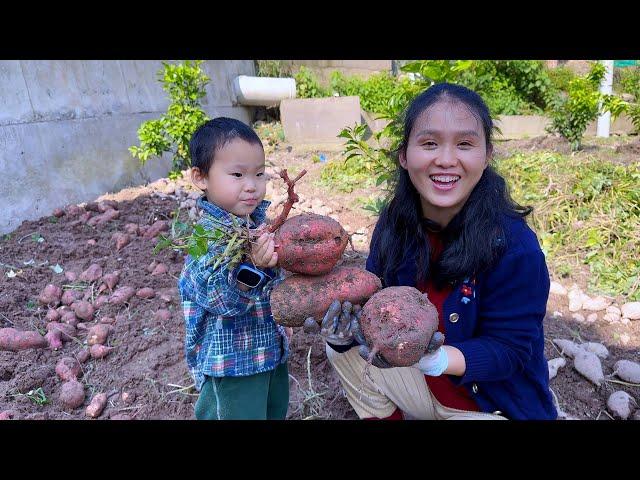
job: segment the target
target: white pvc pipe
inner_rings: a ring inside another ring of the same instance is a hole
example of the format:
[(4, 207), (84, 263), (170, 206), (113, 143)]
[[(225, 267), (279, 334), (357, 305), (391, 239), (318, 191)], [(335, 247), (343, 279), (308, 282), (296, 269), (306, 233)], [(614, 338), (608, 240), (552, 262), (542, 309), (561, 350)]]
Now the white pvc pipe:
[(269, 107), (278, 106), (281, 100), (295, 98), (296, 96), (296, 88), (295, 79), (290, 78), (257, 77), (242, 75), (234, 78), (233, 87), (236, 98), (236, 102), (241, 105), (254, 106), (264, 106)]
[[(613, 60), (604, 60), (603, 63), (606, 69), (605, 75), (600, 86), (600, 92), (604, 94), (612, 94), (613, 74)], [(599, 137), (609, 137), (611, 114), (610, 112), (605, 112), (597, 118), (597, 131), (596, 135)]]

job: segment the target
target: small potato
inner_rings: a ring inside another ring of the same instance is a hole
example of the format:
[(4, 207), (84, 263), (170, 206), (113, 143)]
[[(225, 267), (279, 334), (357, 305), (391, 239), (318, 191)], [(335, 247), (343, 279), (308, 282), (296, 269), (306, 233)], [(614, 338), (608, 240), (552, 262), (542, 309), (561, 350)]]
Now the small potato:
[(101, 278), (103, 274), (102, 267), (97, 264), (91, 264), (86, 270), (81, 273), (80, 278), (79, 276), (80, 281), (89, 282), (94, 282)]
[(63, 305), (70, 305), (79, 300), (83, 298), (83, 294), (80, 290), (66, 290), (62, 296), (61, 301)]
[(123, 304), (129, 301), (131, 297), (132, 297), (136, 294), (136, 290), (132, 287), (128, 286), (122, 286), (117, 289), (109, 298), (109, 303), (112, 305), (116, 305)]
[(116, 271), (109, 274), (104, 275), (102, 278), (103, 283), (112, 291), (113, 290), (120, 279), (120, 273)]
[(90, 352), (88, 348), (83, 348), (83, 349), (79, 351), (76, 355), (76, 359), (81, 363), (85, 363), (90, 357)]
[(566, 365), (566, 361), (564, 358), (560, 357), (559, 358), (555, 358), (548, 361), (549, 379), (550, 380), (554, 378), (557, 374), (558, 370)]
[(94, 396), (86, 410), (86, 415), (92, 418), (96, 418), (101, 414), (105, 407), (107, 402), (107, 397), (105, 393), (99, 393)]
[(71, 306), (77, 317), (83, 320), (90, 321), (92, 320), (95, 312), (93, 305), (87, 301), (82, 300), (74, 302)]
[(633, 399), (627, 392), (623, 391), (616, 391), (610, 395), (607, 401), (607, 406), (610, 412), (615, 416), (623, 420), (627, 420), (631, 414), (631, 410)]
[(60, 312), (59, 314), (57, 310), (50, 308), (47, 313), (46, 317), (44, 318), (49, 322), (53, 321), (55, 322), (59, 321), (61, 317)]
[(43, 290), (38, 297), (39, 304), (57, 306), (60, 302), (61, 298), (63, 294), (61, 288), (52, 284), (48, 284)]
[(87, 341), (88, 345), (104, 344), (108, 337), (111, 330), (111, 326), (106, 324), (98, 324), (93, 326), (88, 330)]
[(168, 269), (166, 265), (163, 263), (159, 263), (154, 269), (151, 274), (153, 276), (160, 275), (162, 274), (167, 273)]
[(102, 358), (109, 354), (114, 348), (115, 347), (109, 347), (99, 344), (95, 344), (91, 346), (90, 351), (91, 357), (95, 359), (100, 358)]
[(77, 378), (81, 371), (81, 367), (79, 362), (75, 358), (69, 357), (63, 357), (56, 363), (55, 371), (59, 378), (64, 381), (75, 379), (77, 380)]
[(145, 287), (140, 289), (136, 292), (136, 296), (143, 299), (149, 299), (155, 297), (155, 292), (153, 288), (147, 287)]
[(84, 403), (85, 393), (83, 385), (76, 380), (70, 380), (63, 383), (59, 396), (59, 400), (64, 408), (71, 409), (77, 408)]
[(553, 339), (553, 343), (561, 349), (561, 354), (565, 354), (571, 358), (575, 357), (577, 353), (584, 350), (580, 346), (573, 342), (569, 340), (563, 339)]

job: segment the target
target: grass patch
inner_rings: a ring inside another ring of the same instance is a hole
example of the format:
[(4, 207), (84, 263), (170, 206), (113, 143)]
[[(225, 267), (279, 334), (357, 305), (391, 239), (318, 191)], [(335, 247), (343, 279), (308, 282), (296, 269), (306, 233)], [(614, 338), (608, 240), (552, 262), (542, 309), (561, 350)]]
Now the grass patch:
[(531, 154), (518, 153), (497, 161), (497, 168), (507, 179), (514, 199), (521, 203), (533, 206), (535, 210), (530, 222), (537, 233), (548, 261), (553, 270), (567, 275), (580, 264), (588, 264), (591, 274), (590, 287), (608, 294), (628, 296), (632, 300), (640, 300), (640, 179), (640, 164), (621, 165), (589, 156), (574, 157), (548, 152), (538, 152)]

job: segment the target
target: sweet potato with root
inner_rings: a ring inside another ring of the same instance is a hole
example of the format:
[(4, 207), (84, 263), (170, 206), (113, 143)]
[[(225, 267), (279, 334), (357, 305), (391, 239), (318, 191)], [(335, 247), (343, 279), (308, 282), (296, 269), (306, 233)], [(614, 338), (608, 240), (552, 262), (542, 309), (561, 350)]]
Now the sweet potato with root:
[(70, 305), (76, 301), (82, 299), (83, 295), (82, 291), (72, 289), (64, 292), (62, 296), (61, 301), (63, 305)]
[(163, 263), (159, 263), (154, 269), (151, 274), (153, 276), (160, 275), (166, 273), (168, 270), (167, 266)]
[(623, 420), (627, 420), (631, 414), (633, 398), (627, 392), (623, 391), (616, 391), (610, 395), (607, 401), (607, 406), (610, 412), (615, 416)]
[(112, 220), (119, 218), (120, 212), (117, 210), (110, 208), (103, 213), (90, 218), (87, 224), (93, 226), (100, 226)]
[(158, 309), (154, 315), (154, 320), (161, 321), (161, 322), (168, 321), (170, 320), (172, 315), (170, 311), (166, 309)]
[(84, 403), (85, 393), (83, 385), (75, 379), (64, 382), (59, 395), (59, 400), (64, 408), (71, 409), (77, 408)]
[(61, 317), (58, 323), (67, 324), (76, 327), (79, 321), (79, 320), (73, 311), (66, 311)]
[(80, 363), (85, 363), (90, 357), (90, 352), (88, 348), (84, 348), (78, 352), (75, 357)]
[(147, 239), (151, 239), (155, 237), (161, 233), (169, 228), (169, 224), (165, 221), (161, 220), (158, 220), (147, 229), (143, 235), (143, 238)]
[(136, 292), (136, 296), (143, 299), (149, 299), (155, 297), (155, 292), (153, 288), (147, 287), (145, 287), (140, 289)]
[(38, 301), (40, 304), (47, 305), (57, 306), (60, 302), (63, 293), (61, 288), (52, 284), (48, 284), (43, 290), (38, 297)]
[(322, 275), (332, 270), (341, 258), (348, 242), (348, 235), (340, 223), (330, 217), (313, 214), (302, 214), (288, 219), (278, 230), (275, 237), (276, 251), (278, 255), (278, 265), (291, 272), (309, 275)]
[(614, 371), (613, 373), (621, 379), (628, 382), (636, 384), (640, 384), (640, 364), (627, 360), (618, 360), (614, 365)]
[(138, 235), (139, 233), (139, 227), (137, 224), (133, 223), (127, 223), (124, 228), (125, 232), (130, 235)]
[(90, 321), (92, 320), (95, 312), (93, 305), (87, 301), (81, 300), (82, 301), (77, 301), (72, 304), (71, 307), (78, 318), (83, 320)]
[(61, 380), (66, 381), (77, 378), (81, 371), (81, 367), (79, 362), (75, 358), (69, 357), (63, 357), (56, 363), (55, 371), (58, 376)]
[(601, 362), (598, 356), (594, 353), (581, 349), (581, 351), (576, 354), (574, 358), (574, 368), (587, 379), (599, 387), (604, 380), (604, 375)]
[(57, 321), (61, 319), (61, 315), (57, 310), (50, 308), (47, 312), (45, 319), (49, 322), (53, 321)]
[(74, 282), (76, 281), (78, 277), (77, 273), (76, 273), (72, 271), (65, 271), (64, 275), (66, 280), (67, 280), (70, 282)]
[(105, 343), (111, 331), (111, 326), (109, 325), (100, 323), (93, 326), (88, 330), (87, 341), (88, 345), (103, 344)]
[(109, 347), (99, 344), (95, 344), (91, 346), (90, 351), (91, 357), (95, 359), (104, 357), (114, 349), (116, 347)]
[(0, 420), (10, 420), (14, 419), (16, 415), (15, 411), (11, 410), (7, 410), (0, 412)]
[(119, 251), (131, 242), (131, 237), (126, 233), (125, 233), (118, 232), (113, 234), (112, 239), (115, 243), (116, 247), (116, 251)]
[(101, 295), (96, 298), (96, 299), (93, 305), (95, 309), (99, 309), (103, 306), (109, 302), (109, 296), (107, 295)]
[(354, 304), (363, 304), (376, 292), (381, 289), (380, 279), (374, 274), (360, 268), (352, 267), (337, 267), (326, 275), (316, 276), (308, 276), (295, 274), (285, 279), (272, 290), (271, 297), (271, 307), (274, 320), (281, 325), (292, 327), (301, 326), (308, 317), (313, 317), (319, 322), (335, 298), (341, 302), (348, 301)]
[(102, 277), (102, 281), (111, 291), (113, 290), (120, 279), (120, 274), (119, 270), (108, 274), (106, 274)]
[(136, 291), (133, 287), (127, 286), (122, 286), (117, 289), (109, 298), (109, 303), (113, 305), (117, 305), (125, 303), (129, 301), (131, 297), (135, 295)]
[(45, 337), (50, 347), (55, 350), (61, 347), (63, 341), (67, 342), (76, 336), (76, 327), (70, 324), (54, 322), (49, 322), (47, 325), (47, 333)]
[(406, 286), (385, 288), (374, 294), (363, 307), (360, 319), (360, 326), (364, 337), (371, 348), (371, 356), (380, 353), (392, 366), (403, 367), (415, 365), (425, 353), (432, 337), (438, 327), (438, 313), (436, 308), (429, 300), (427, 296), (415, 288)]
[(89, 282), (94, 282), (98, 280), (103, 274), (102, 267), (97, 264), (91, 264), (86, 270), (82, 272), (79, 278), (80, 281)]
[(38, 331), (20, 331), (13, 328), (2, 328), (0, 331), (0, 350), (6, 350), (15, 352), (35, 348), (43, 348), (47, 346), (47, 341)]
[(96, 418), (101, 414), (105, 407), (107, 402), (107, 395), (104, 393), (97, 393), (93, 398), (90, 403), (87, 407), (86, 411), (86, 415), (92, 418)]

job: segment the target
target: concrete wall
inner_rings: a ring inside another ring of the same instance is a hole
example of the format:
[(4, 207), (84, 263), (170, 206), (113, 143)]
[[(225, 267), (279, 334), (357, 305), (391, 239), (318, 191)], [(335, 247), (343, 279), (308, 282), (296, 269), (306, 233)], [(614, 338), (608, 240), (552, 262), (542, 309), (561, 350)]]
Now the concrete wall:
[(336, 70), (341, 72), (346, 75), (357, 75), (366, 78), (372, 74), (384, 71), (390, 72), (392, 67), (392, 60), (284, 60), (283, 64), (288, 65), (294, 75), (299, 70), (300, 66), (304, 66), (311, 70), (317, 77), (320, 83), (326, 86), (330, 80), (331, 73)]
[[(156, 75), (162, 67), (161, 61), (56, 61), (0, 61), (0, 172), (3, 178), (0, 184), (0, 234), (15, 230), (21, 222), (50, 214), (56, 208), (67, 204), (88, 201), (104, 193), (139, 184), (165, 176), (170, 169), (171, 159), (166, 155), (161, 159), (151, 159), (143, 169), (127, 150), (129, 146), (138, 144), (137, 130), (143, 121), (156, 118), (165, 112), (169, 102)], [(232, 80), (239, 74), (254, 75), (255, 71), (253, 60), (204, 61), (203, 69), (211, 79), (202, 103), (209, 117), (230, 116), (249, 123), (253, 113), (250, 108), (233, 106)]]

